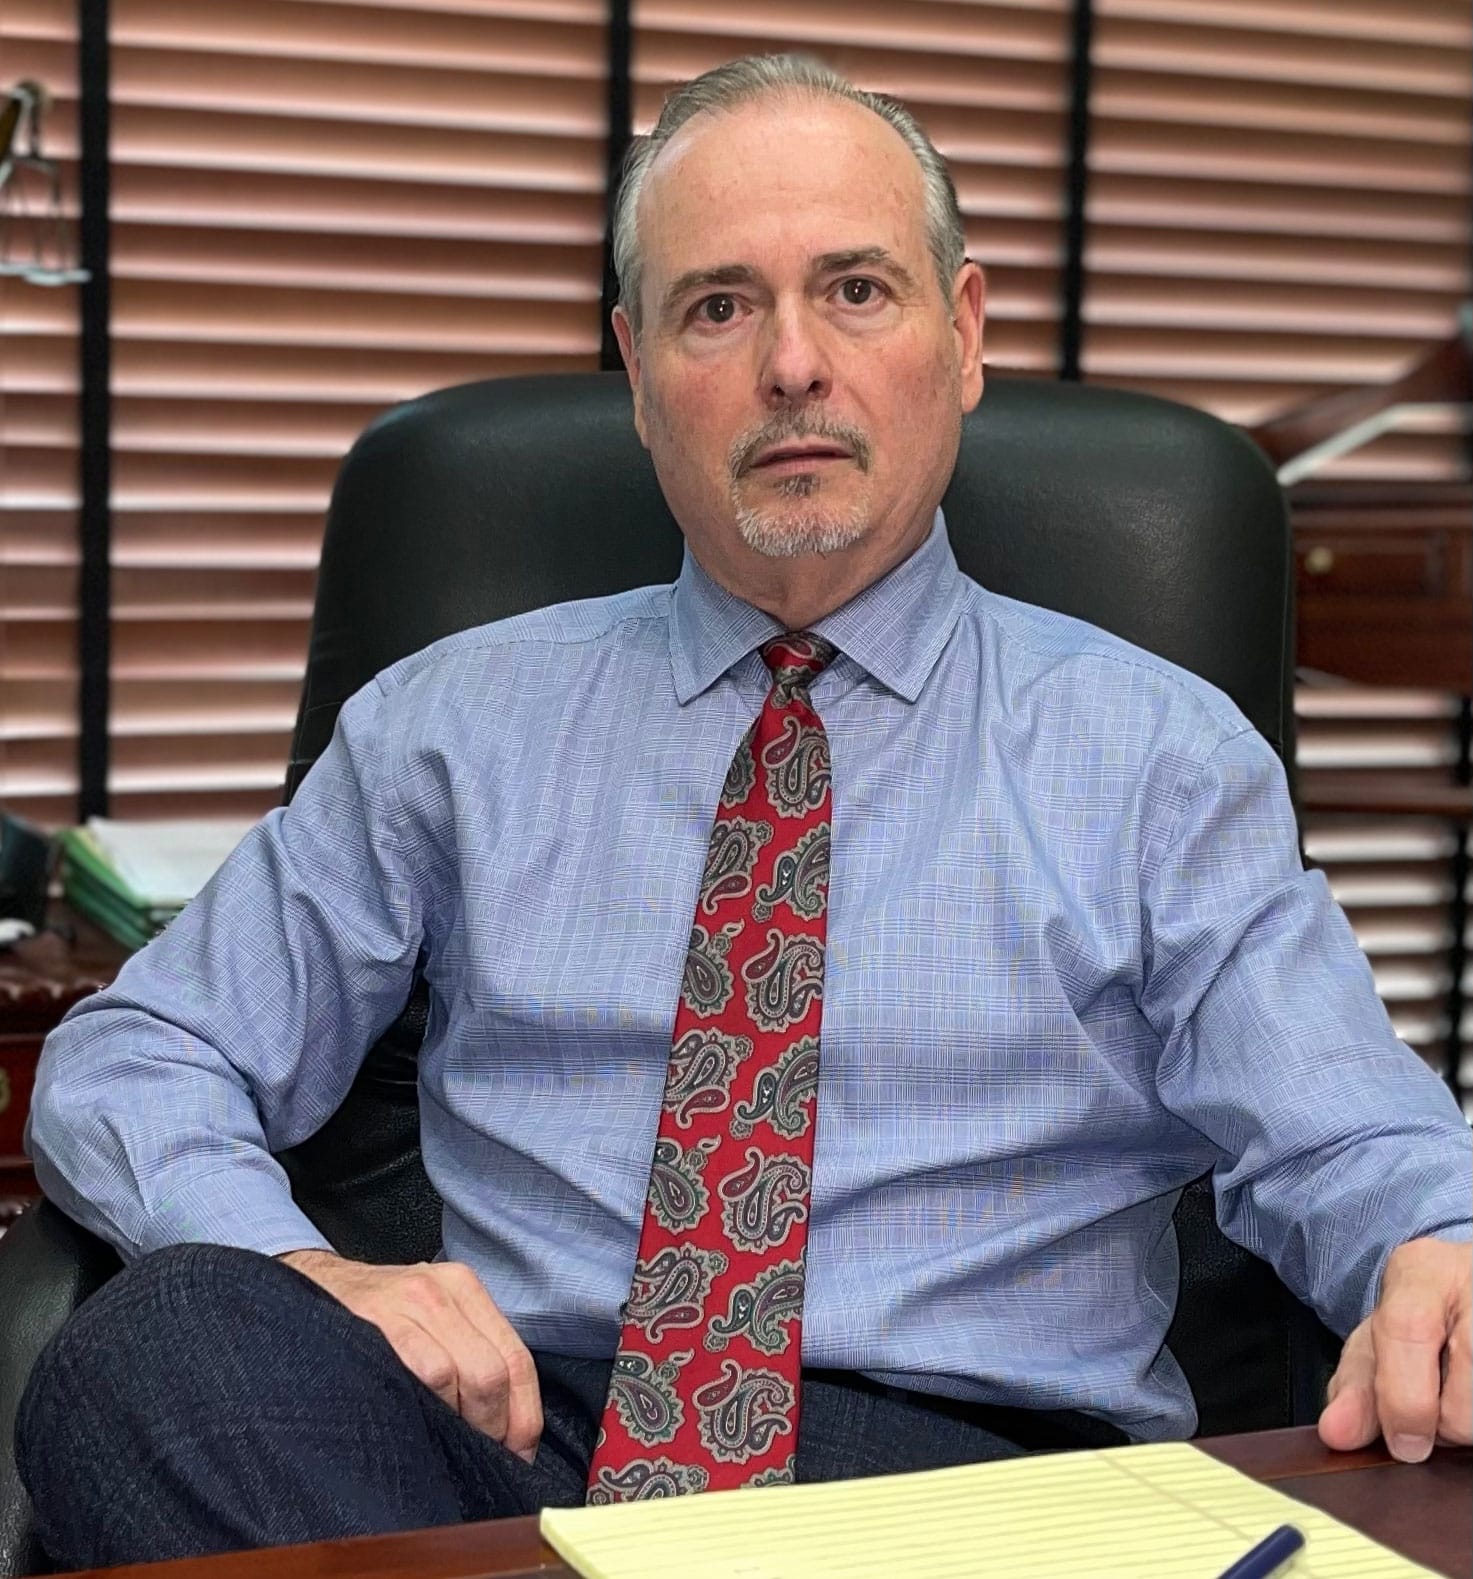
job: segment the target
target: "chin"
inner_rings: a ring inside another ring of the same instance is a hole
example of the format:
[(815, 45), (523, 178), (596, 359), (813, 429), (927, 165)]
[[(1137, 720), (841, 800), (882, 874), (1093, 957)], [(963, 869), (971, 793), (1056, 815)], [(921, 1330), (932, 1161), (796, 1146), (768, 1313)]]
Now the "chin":
[(867, 510), (860, 504), (847, 508), (820, 505), (816, 499), (800, 496), (766, 503), (758, 509), (737, 504), (735, 515), (737, 528), (746, 546), (765, 557), (788, 558), (808, 554), (831, 554), (852, 546), (867, 534), (870, 524)]

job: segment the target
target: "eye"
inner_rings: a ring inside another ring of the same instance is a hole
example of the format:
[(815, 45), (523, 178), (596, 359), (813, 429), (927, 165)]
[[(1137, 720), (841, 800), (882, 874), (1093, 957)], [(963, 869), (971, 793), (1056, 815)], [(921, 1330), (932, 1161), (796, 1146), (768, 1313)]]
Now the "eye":
[(880, 288), (874, 280), (861, 277), (850, 277), (841, 282), (840, 295), (845, 304), (858, 307), (868, 305), (875, 300)]
[(718, 294), (704, 298), (695, 306), (694, 313), (696, 317), (710, 324), (721, 325), (731, 322), (736, 314), (736, 301), (731, 295)]

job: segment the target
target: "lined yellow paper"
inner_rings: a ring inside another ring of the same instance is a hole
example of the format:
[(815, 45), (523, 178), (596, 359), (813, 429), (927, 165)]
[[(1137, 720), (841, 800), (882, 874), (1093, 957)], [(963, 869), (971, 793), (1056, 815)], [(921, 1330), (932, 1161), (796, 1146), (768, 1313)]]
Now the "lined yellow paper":
[(1294, 1523), (1308, 1538), (1285, 1579), (1403, 1579), (1432, 1572), (1387, 1550), (1327, 1515), (1277, 1493), (1182, 1442), (1040, 1456), (906, 1475), (815, 1485), (771, 1487), (590, 1508), (543, 1510), (540, 1531), (562, 1558), (589, 1579), (885, 1579), (914, 1574), (920, 1579), (1087, 1579), (1213, 1579), (1281, 1523)]

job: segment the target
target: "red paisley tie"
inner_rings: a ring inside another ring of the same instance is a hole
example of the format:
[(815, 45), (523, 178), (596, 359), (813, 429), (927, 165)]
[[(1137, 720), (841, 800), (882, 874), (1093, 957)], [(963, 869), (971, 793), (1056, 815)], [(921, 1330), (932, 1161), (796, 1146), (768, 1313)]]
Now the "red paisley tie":
[(836, 654), (832, 643), (803, 634), (768, 641), (761, 650), (774, 680), (761, 712), (734, 755), (717, 807), (684, 972), (637, 1260), (586, 1498), (593, 1504), (792, 1481), (797, 1436), (802, 1313), (819, 1056), (830, 839), (830, 766), (827, 736), (807, 697), (810, 681)]

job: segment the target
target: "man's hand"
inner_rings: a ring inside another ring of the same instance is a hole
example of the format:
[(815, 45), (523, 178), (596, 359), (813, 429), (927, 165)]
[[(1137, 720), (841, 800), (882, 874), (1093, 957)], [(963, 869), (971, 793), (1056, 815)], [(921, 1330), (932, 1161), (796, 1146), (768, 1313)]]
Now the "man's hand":
[(1389, 1256), (1377, 1309), (1348, 1336), (1319, 1423), (1319, 1435), (1329, 1447), (1344, 1450), (1365, 1446), (1382, 1433), (1394, 1457), (1415, 1463), (1429, 1456), (1435, 1438), (1446, 1444), (1469, 1444), (1473, 1439), (1473, 1245), (1420, 1238), (1401, 1246)]
[(297, 1250), (278, 1258), (324, 1288), (357, 1316), (379, 1327), (404, 1365), (462, 1417), (526, 1461), (533, 1461), (543, 1425), (538, 1378), (530, 1353), (468, 1266), (452, 1262), (394, 1266), (365, 1265), (320, 1250)]

